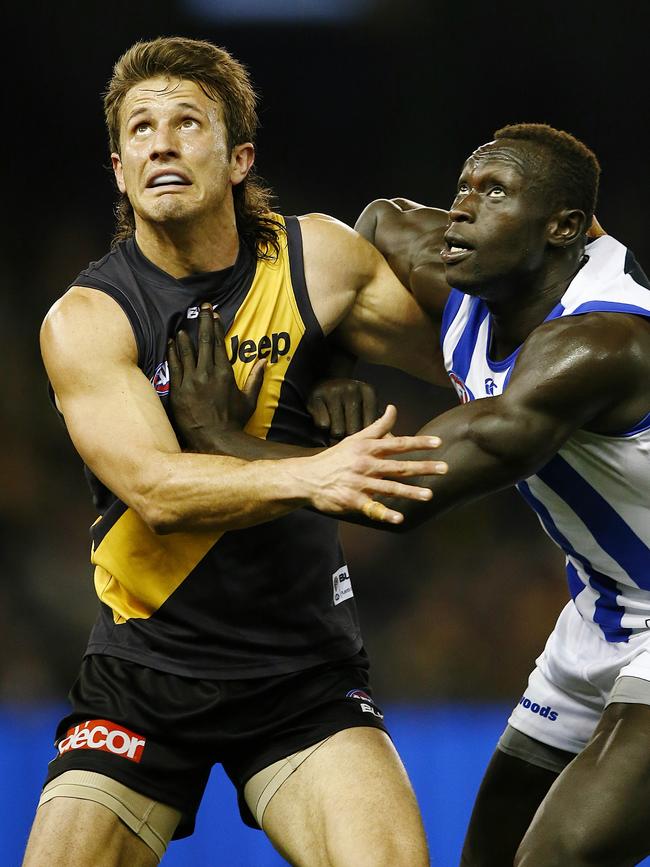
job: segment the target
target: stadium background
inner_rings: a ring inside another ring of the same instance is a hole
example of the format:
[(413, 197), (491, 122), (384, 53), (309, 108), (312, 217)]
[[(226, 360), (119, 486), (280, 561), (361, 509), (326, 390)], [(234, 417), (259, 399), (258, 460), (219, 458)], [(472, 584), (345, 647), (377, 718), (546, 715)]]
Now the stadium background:
[[(119, 54), (136, 39), (175, 34), (208, 38), (229, 48), (250, 70), (261, 96), (258, 170), (276, 192), (278, 209), (288, 214), (322, 210), (352, 224), (368, 200), (399, 195), (447, 207), (464, 157), (508, 121), (544, 121), (575, 133), (595, 150), (604, 168), (598, 214), (605, 228), (631, 247), (646, 270), (650, 267), (650, 243), (647, 230), (648, 165), (645, 54), (650, 13), (646, 2), (540, 4), (377, 0), (143, 0), (96, 5), (68, 2), (10, 4), (5, 13), (3, 65), (3, 189), (5, 205), (0, 306), (0, 337), (5, 359), (0, 417), (2, 436), (0, 502), (0, 830), (4, 865), (18, 864), (50, 748), (51, 730), (77, 666), (95, 610), (88, 559), (88, 528), (94, 517), (75, 453), (49, 406), (38, 352), (37, 329), (46, 310), (83, 265), (105, 253), (111, 235), (113, 194), (99, 95)], [(343, 534), (374, 675), (377, 700), (388, 710), (396, 740), (419, 792), (436, 865), (455, 864), (474, 792), (510, 704), (519, 698), (534, 659), (567, 596), (561, 557), (515, 494), (507, 491), (401, 538), (347, 526)], [(282, 863), (261, 836), (238, 826), (231, 790), (217, 772), (202, 810), (195, 839), (172, 846), (166, 864), (260, 867)], [(454, 397), (385, 368), (361, 369), (400, 410), (399, 431), (408, 432), (452, 403)]]

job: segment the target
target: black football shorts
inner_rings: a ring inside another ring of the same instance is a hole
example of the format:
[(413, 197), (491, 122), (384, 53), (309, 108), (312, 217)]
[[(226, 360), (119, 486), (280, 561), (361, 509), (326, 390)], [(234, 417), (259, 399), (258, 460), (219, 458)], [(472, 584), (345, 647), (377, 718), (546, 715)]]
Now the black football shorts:
[(46, 783), (68, 770), (79, 769), (105, 774), (144, 795), (181, 810), (182, 818), (173, 838), (191, 835), (196, 815), (213, 764), (220, 763), (237, 789), (241, 817), (248, 826), (258, 826), (243, 798), (244, 785), (252, 776), (275, 762), (347, 728), (370, 726), (386, 731), (382, 713), (371, 697), (367, 656), (363, 650), (352, 657), (294, 673), (264, 678), (232, 680), (197, 679), (166, 673), (114, 657), (102, 655), (87, 655), (70, 693), (72, 712), (60, 722), (56, 734), (57, 756), (50, 762)]

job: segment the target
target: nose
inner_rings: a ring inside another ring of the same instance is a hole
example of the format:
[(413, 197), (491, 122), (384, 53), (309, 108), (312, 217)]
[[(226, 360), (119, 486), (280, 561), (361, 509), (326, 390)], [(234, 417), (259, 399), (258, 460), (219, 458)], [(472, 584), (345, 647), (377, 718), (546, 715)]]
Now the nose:
[(150, 140), (150, 149), (149, 158), (153, 161), (168, 157), (174, 157), (179, 155), (178, 147), (175, 134), (172, 128), (167, 123), (160, 123), (156, 128), (155, 132)]
[(469, 190), (468, 192), (457, 195), (453, 202), (449, 212), (449, 218), (451, 222), (472, 222), (475, 217), (475, 213), (474, 190)]

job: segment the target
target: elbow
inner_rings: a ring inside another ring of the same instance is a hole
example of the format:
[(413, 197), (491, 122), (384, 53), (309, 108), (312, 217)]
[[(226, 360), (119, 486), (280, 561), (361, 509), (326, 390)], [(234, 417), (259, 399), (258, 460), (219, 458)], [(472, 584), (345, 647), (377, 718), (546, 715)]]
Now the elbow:
[(152, 532), (156, 535), (165, 535), (182, 531), (185, 517), (168, 486), (159, 478), (149, 483), (143, 482), (137, 491), (132, 494), (130, 505), (139, 515)]
[(465, 434), (483, 456), (488, 465), (492, 465), (504, 484), (514, 484), (531, 475), (540, 465), (540, 444), (533, 425), (524, 413), (511, 414), (493, 411), (485, 405), (484, 410), (471, 421)]
[(144, 522), (155, 535), (167, 535), (182, 530), (182, 521), (179, 515), (175, 513), (169, 508), (158, 502), (144, 498), (138, 505), (134, 507)]

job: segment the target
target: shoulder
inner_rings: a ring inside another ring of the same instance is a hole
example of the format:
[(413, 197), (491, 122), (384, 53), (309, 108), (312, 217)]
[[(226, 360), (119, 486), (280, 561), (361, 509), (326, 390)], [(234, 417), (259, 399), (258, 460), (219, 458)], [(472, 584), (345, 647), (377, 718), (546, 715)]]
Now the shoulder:
[(106, 293), (82, 286), (73, 286), (54, 303), (46, 315), (41, 326), (40, 339), (44, 357), (56, 356), (63, 360), (70, 360), (79, 352), (88, 352), (91, 357), (105, 349), (137, 359), (135, 338), (127, 317), (120, 305)]
[(583, 314), (562, 316), (537, 326), (525, 342), (521, 352), (531, 350), (568, 355), (582, 346), (586, 353), (595, 357), (610, 358), (629, 355), (637, 355), (640, 351), (647, 350), (650, 339), (650, 318), (622, 312), (594, 311)]
[(333, 269), (337, 275), (344, 273), (353, 278), (363, 278), (374, 271), (380, 258), (377, 250), (354, 229), (341, 221), (326, 214), (310, 213), (299, 217), (306, 265), (321, 266), (328, 269)]
[(641, 376), (645, 382), (650, 371), (650, 320), (634, 314), (603, 312), (593, 312), (582, 315), (565, 316), (542, 324), (535, 329), (522, 346), (513, 375), (513, 384), (523, 375), (546, 381), (557, 380), (568, 377), (586, 391), (600, 390), (615, 387), (621, 393), (638, 388)]
[(356, 223), (355, 228), (379, 246), (386, 244), (407, 243), (418, 240), (423, 235), (429, 236), (433, 233), (441, 237), (448, 223), (448, 211), (419, 204), (402, 198), (376, 199), (365, 207)]

